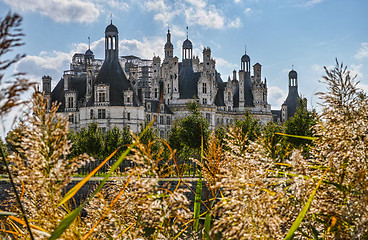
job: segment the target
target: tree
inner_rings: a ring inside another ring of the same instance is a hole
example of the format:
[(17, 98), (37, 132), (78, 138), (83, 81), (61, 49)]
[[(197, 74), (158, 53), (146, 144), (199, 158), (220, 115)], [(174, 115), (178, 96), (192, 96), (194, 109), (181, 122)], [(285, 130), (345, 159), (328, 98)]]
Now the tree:
[(118, 148), (120, 147), (119, 151), (117, 152), (116, 156), (120, 156), (125, 149), (126, 151), (127, 145), (128, 145), (132, 143), (132, 136), (131, 136), (129, 127), (124, 127), (122, 131), (117, 127), (115, 126), (114, 128), (110, 129), (104, 134), (103, 133), (104, 145), (104, 150), (103, 157), (105, 158)]
[(87, 129), (83, 128), (79, 131), (75, 133), (68, 133), (69, 140), (73, 141), (71, 156), (76, 156), (85, 153), (95, 158), (104, 158), (104, 151), (105, 147), (103, 135), (99, 129), (97, 123), (91, 123)]
[(243, 139), (246, 136), (248, 140), (249, 141), (253, 141), (257, 139), (261, 134), (261, 128), (262, 128), (261, 124), (258, 120), (253, 118), (248, 111), (245, 111), (245, 113), (244, 118), (235, 122), (235, 127), (239, 128), (241, 130)]
[[(285, 127), (285, 133), (287, 134), (301, 136), (313, 136), (313, 130), (312, 128), (316, 123), (313, 113), (307, 110), (306, 106), (302, 99), (300, 99), (300, 106), (297, 110), (293, 117), (287, 120), (284, 125)], [(312, 142), (309, 140), (291, 137), (288, 137), (287, 140), (293, 147), (297, 147), (298, 148)]]

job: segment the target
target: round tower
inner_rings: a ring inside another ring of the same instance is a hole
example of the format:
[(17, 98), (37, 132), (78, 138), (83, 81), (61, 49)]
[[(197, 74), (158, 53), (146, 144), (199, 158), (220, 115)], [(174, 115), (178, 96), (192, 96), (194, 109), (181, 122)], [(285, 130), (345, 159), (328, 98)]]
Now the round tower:
[(296, 87), (298, 86), (297, 79), (297, 73), (293, 68), (289, 73), (289, 87)]
[(111, 23), (111, 24), (106, 27), (105, 32), (105, 60), (111, 59), (114, 58), (118, 58), (118, 43), (119, 45), (118, 38), (118, 30), (116, 26), (112, 24), (112, 20)]
[(241, 60), (241, 71), (247, 72), (250, 73), (250, 57), (246, 54), (246, 50), (245, 53), (242, 57)]

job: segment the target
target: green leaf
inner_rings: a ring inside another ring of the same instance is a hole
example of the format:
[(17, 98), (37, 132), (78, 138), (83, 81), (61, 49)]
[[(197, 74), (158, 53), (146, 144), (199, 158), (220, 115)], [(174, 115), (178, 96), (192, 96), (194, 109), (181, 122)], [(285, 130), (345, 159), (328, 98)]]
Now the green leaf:
[(318, 190), (323, 181), (323, 179), (327, 171), (328, 170), (326, 170), (321, 178), (318, 183), (316, 187), (311, 194), (306, 203), (291, 227), (288, 232), (285, 238), (285, 240), (292, 240), (295, 232), (298, 228), (300, 224), (303, 220), (310, 206), (312, 201)]
[[(194, 231), (197, 232), (198, 230), (199, 221), (200, 209), (202, 193), (202, 173), (200, 168), (199, 175), (197, 182), (196, 192), (194, 206)], [(203, 135), (201, 138), (201, 163), (203, 163)]]
[(211, 239), (209, 235), (211, 224), (212, 216), (210, 211), (207, 211), (205, 218), (204, 227), (204, 235), (206, 240), (210, 240)]
[(19, 214), (16, 213), (4, 211), (0, 211), (0, 216), (16, 216)]
[(317, 139), (316, 137), (312, 137), (304, 136), (293, 135), (282, 133), (274, 133), (278, 135), (282, 135), (284, 136), (297, 138), (310, 140), (314, 141), (312, 140), (317, 140)]

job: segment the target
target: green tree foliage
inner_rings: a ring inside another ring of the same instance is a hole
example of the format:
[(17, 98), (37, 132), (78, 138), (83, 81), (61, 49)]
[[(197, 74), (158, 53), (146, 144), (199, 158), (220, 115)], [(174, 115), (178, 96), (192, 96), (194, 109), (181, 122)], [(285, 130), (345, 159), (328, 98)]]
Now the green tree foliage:
[(235, 127), (239, 128), (241, 130), (243, 139), (246, 135), (249, 141), (255, 141), (261, 134), (262, 125), (261, 124), (258, 120), (253, 118), (248, 111), (246, 111), (243, 119), (235, 121)]
[[(300, 106), (294, 116), (286, 121), (284, 125), (286, 134), (301, 136), (313, 136), (313, 130), (312, 128), (316, 123), (314, 116), (314, 114), (310, 111), (308, 111), (306, 107), (304, 102), (300, 99)], [(299, 148), (306, 145), (312, 143), (308, 140), (298, 138), (288, 137), (287, 136), (287, 141), (294, 147)]]
[(114, 128), (108, 130), (104, 135), (104, 144), (105, 148), (104, 149), (104, 157), (108, 156), (114, 151), (118, 148), (120, 147), (120, 149), (117, 154), (117, 156), (120, 156), (122, 152), (126, 150), (127, 146), (128, 145), (132, 143), (132, 136), (131, 136), (129, 127), (124, 127), (123, 130), (122, 130), (115, 126)]
[(284, 131), (283, 126), (277, 123), (272, 122), (268, 122), (264, 127), (263, 125), (261, 136), (259, 140), (260, 144), (264, 147), (265, 151), (269, 156), (271, 158), (278, 162), (283, 162), (285, 158), (287, 158), (291, 152), (290, 146), (291, 145), (287, 142), (285, 137), (277, 134), (275, 133), (280, 133)]
[(88, 127), (87, 129), (83, 128), (79, 131), (75, 133), (70, 132), (72, 133), (69, 134), (69, 138), (73, 143), (71, 155), (76, 156), (80, 154), (85, 153), (95, 158), (102, 158), (105, 146), (104, 145), (104, 139), (103, 135), (99, 129), (97, 123), (91, 123)]
[(77, 132), (70, 131), (68, 134), (68, 138), (72, 144), (72, 150), (70, 156), (71, 157), (77, 156), (81, 154), (86, 153), (91, 156), (97, 159), (103, 159), (110, 155), (111, 153), (119, 147), (122, 147), (119, 151), (117, 156), (126, 149), (126, 145), (130, 144), (132, 141), (132, 137), (130, 131), (128, 127), (123, 128), (123, 131), (117, 127), (110, 129), (105, 133), (101, 132), (101, 131), (98, 127), (97, 123), (91, 123), (87, 128), (83, 128)]
[(207, 120), (201, 116), (197, 102), (191, 102), (186, 105), (190, 111), (190, 114), (185, 117), (174, 122), (174, 125), (168, 139), (170, 146), (179, 150), (185, 147), (188, 147), (192, 149), (200, 149), (201, 145), (201, 139), (202, 135), (205, 143), (206, 143), (210, 133), (209, 128), (209, 124)]

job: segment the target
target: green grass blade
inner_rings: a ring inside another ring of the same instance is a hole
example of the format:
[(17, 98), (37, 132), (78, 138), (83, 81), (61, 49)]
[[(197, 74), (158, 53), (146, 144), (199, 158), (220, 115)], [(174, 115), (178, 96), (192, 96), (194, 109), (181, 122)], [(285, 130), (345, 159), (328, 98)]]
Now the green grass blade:
[(206, 240), (211, 240), (210, 236), (209, 235), (210, 230), (211, 226), (212, 216), (210, 211), (207, 211), (205, 218), (204, 227), (204, 236)]
[[(198, 231), (199, 219), (201, 202), (202, 192), (202, 173), (200, 168), (199, 175), (197, 182), (196, 192), (194, 206), (194, 231), (196, 232)], [(203, 163), (203, 135), (201, 138), (201, 163)]]
[(282, 133), (275, 133), (275, 134), (284, 136), (297, 138), (302, 139), (313, 140), (311, 141), (316, 140), (318, 139), (315, 137), (303, 136), (293, 135)]
[(16, 216), (19, 214), (16, 213), (4, 211), (0, 211), (0, 217), (9, 216)]
[(285, 240), (292, 240), (295, 232), (298, 228), (300, 224), (303, 220), (310, 206), (312, 201), (316, 194), (320, 186), (327, 171), (328, 170), (326, 170), (321, 178), (318, 183), (316, 187), (313, 191), (308, 200), (301, 211), (286, 235)]

